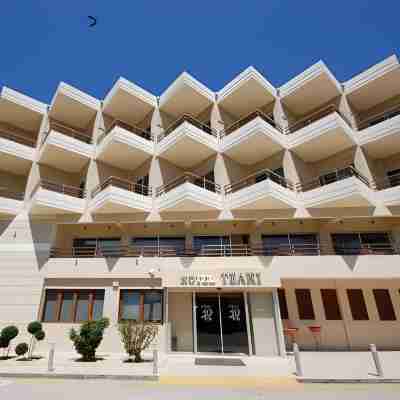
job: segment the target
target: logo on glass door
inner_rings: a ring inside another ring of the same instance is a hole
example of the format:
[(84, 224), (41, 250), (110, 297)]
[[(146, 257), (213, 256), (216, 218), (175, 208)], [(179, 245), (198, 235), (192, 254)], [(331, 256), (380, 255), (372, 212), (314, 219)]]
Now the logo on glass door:
[(200, 317), (203, 321), (208, 322), (212, 322), (213, 318), (212, 319), (214, 312), (211, 306), (206, 304), (203, 304), (199, 307), (201, 308)]
[(230, 304), (228, 305), (229, 313), (228, 318), (232, 320), (232, 321), (239, 322), (240, 320), (241, 315), (241, 311), (239, 305), (235, 304)]

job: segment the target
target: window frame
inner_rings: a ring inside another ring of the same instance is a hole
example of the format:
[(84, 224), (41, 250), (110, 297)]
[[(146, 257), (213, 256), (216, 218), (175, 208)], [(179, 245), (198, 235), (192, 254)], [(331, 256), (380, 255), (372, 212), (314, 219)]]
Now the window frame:
[[(103, 294), (103, 309), (102, 316), (103, 318), (104, 307), (105, 293), (105, 289), (75, 289), (69, 288), (61, 289), (45, 288), (44, 294), (43, 305), (41, 312), (40, 318), (41, 322), (46, 323), (70, 323), (81, 323), (86, 321), (80, 320), (76, 320), (79, 295), (84, 292), (89, 294), (88, 303), (88, 315), (89, 319), (87, 321), (93, 321), (93, 317), (94, 303), (98, 292)], [(46, 309), (47, 303), (47, 296), (49, 292), (56, 293), (56, 301), (54, 314), (55, 318), (51, 320), (45, 320)], [(72, 306), (69, 312), (70, 316), (67, 320), (60, 320), (62, 313), (63, 300), (66, 293), (72, 293)]]
[[(392, 298), (389, 289), (375, 288), (372, 289), (376, 307), (380, 321), (397, 321), (397, 318)], [(386, 296), (387, 304), (381, 303), (378, 301), (383, 299), (379, 296), (379, 294)], [(388, 305), (389, 309), (384, 308)]]
[[(126, 288), (124, 289), (120, 289), (119, 292), (118, 318), (118, 322), (129, 321), (144, 322), (162, 325), (164, 322), (164, 301), (163, 290), (159, 289), (132, 289)], [(157, 293), (160, 295), (161, 303), (161, 320), (156, 320), (148, 321), (144, 320), (145, 306), (145, 301), (144, 303), (145, 295), (149, 293)], [(124, 319), (122, 318), (124, 306), (122, 298), (124, 292), (137, 293), (139, 294), (139, 320)]]
[[(312, 296), (312, 292), (311, 289), (303, 288), (296, 288), (295, 290), (295, 294), (297, 306), (299, 320), (304, 320), (315, 321), (316, 319), (315, 310)], [(310, 299), (310, 309), (304, 308), (304, 304), (307, 304), (304, 302), (300, 302), (299, 299), (301, 299), (301, 294), (306, 294), (306, 296), (303, 296), (302, 300), (306, 300), (305, 299), (307, 296), (309, 301)], [(306, 314), (310, 311), (310, 315)]]
[[(346, 289), (347, 298), (350, 311), (352, 318), (353, 321), (370, 321), (370, 317), (366, 301), (365, 302), (364, 290), (360, 288), (350, 288)], [(356, 293), (360, 293), (361, 295), (359, 299), (356, 300), (362, 299), (362, 303), (358, 302), (359, 303), (353, 303), (351, 301), (351, 293), (355, 294)], [(355, 314), (359, 312), (360, 310), (364, 318), (355, 318), (356, 316)], [(355, 308), (351, 306), (357, 304), (362, 306), (362, 310), (361, 308)]]
[[(322, 303), (324, 312), (325, 320), (330, 321), (339, 321), (343, 320), (342, 312), (341, 308), (338, 294), (337, 289), (331, 288), (320, 288), (321, 299)], [(328, 303), (334, 298), (335, 300), (334, 308), (332, 308), (332, 303)]]

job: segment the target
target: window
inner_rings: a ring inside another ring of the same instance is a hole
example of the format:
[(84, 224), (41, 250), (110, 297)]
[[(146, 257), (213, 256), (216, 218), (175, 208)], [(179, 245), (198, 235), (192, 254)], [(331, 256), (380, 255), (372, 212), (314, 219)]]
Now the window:
[(108, 257), (119, 256), (121, 248), (120, 245), (120, 238), (76, 238), (73, 242), (74, 254), (78, 257), (92, 257), (96, 255), (101, 256)]
[(400, 185), (400, 169), (396, 169), (396, 170), (387, 171), (387, 175), (389, 182), (390, 186), (393, 187)]
[(319, 255), (319, 242), (317, 234), (289, 234), (287, 235), (263, 235), (262, 240), (264, 253), (267, 255)]
[(120, 291), (120, 320), (132, 320), (139, 321), (162, 322), (163, 308), (162, 293), (161, 291), (145, 290), (124, 290), (126, 289)]
[(342, 318), (337, 296), (337, 291), (334, 289), (321, 289), (321, 293), (322, 301), (325, 313), (326, 320), (341, 320)]
[(104, 290), (78, 290), (70, 289), (66, 290), (58, 289), (48, 289), (46, 290), (44, 307), (42, 317), (42, 322), (81, 322), (89, 320), (97, 320), (101, 318), (103, 314), (104, 294)]
[(218, 251), (225, 246), (229, 246), (231, 242), (229, 236), (195, 236), (193, 239), (193, 247), (196, 252), (205, 254), (212, 254)]
[(315, 318), (314, 310), (312, 301), (311, 292), (309, 289), (295, 289), (295, 293), (296, 297), (298, 310), (299, 314), (299, 318), (302, 320), (314, 320)]
[(138, 237), (132, 239), (132, 245), (136, 248), (145, 256), (152, 256), (156, 255), (160, 253), (167, 256), (178, 256), (184, 254), (185, 248), (185, 237)]
[(279, 305), (280, 309), (281, 319), (289, 319), (288, 312), (288, 308), (285, 294), (285, 290), (280, 288), (279, 290), (278, 288), (278, 293)]
[(396, 317), (392, 301), (390, 295), (389, 290), (385, 289), (373, 289), (373, 292), (378, 312), (380, 320), (385, 321), (395, 321)]
[(370, 232), (368, 233), (350, 233), (332, 234), (333, 243), (336, 254), (344, 255), (377, 254), (393, 254), (394, 250), (388, 233), (384, 232)]
[(359, 320), (357, 321), (365, 320), (369, 320), (369, 318), (363, 293), (362, 289), (347, 289), (347, 293), (348, 297), (353, 320)]

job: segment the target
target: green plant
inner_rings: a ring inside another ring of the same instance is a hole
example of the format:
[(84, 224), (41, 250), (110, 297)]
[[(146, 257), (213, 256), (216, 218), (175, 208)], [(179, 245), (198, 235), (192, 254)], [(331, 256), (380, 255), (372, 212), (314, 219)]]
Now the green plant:
[(121, 337), (125, 350), (129, 356), (129, 360), (134, 355), (134, 362), (139, 362), (143, 361), (141, 354), (143, 351), (149, 347), (156, 337), (158, 332), (158, 328), (155, 324), (143, 322), (138, 322), (130, 320), (120, 322), (119, 326), (119, 330)]
[(28, 344), (23, 342), (18, 344), (15, 349), (15, 353), (19, 356), (21, 356), (25, 355), (28, 351), (29, 349)]
[(32, 321), (34, 322), (29, 323), (27, 327), (27, 331), (31, 334), (31, 338), (28, 353), (28, 359), (32, 359), (33, 355), (34, 347), (35, 349), (36, 342), (43, 340), (45, 337), (45, 333), (43, 330), (41, 322), (37, 321)]
[[(0, 334), (0, 348), (3, 348), (3, 355), (6, 359), (9, 356), (10, 344), (13, 339), (18, 336), (19, 331), (17, 327), (13, 326), (8, 326), (4, 328), (3, 329)], [(6, 352), (5, 356), (4, 352)]]
[(101, 342), (103, 338), (104, 331), (109, 325), (109, 318), (104, 318), (96, 321), (90, 321), (83, 323), (80, 327), (79, 332), (72, 328), (70, 332), (69, 336), (73, 343), (76, 350), (82, 357), (82, 361), (96, 361), (96, 351)]

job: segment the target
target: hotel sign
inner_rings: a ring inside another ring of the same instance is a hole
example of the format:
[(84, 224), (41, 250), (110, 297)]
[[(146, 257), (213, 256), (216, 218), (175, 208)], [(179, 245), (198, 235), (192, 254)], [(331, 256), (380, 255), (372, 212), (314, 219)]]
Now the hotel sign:
[(180, 286), (187, 287), (237, 287), (258, 286), (262, 286), (261, 272), (235, 272), (225, 272), (218, 274), (195, 273), (195, 272), (186, 274), (180, 277)]

